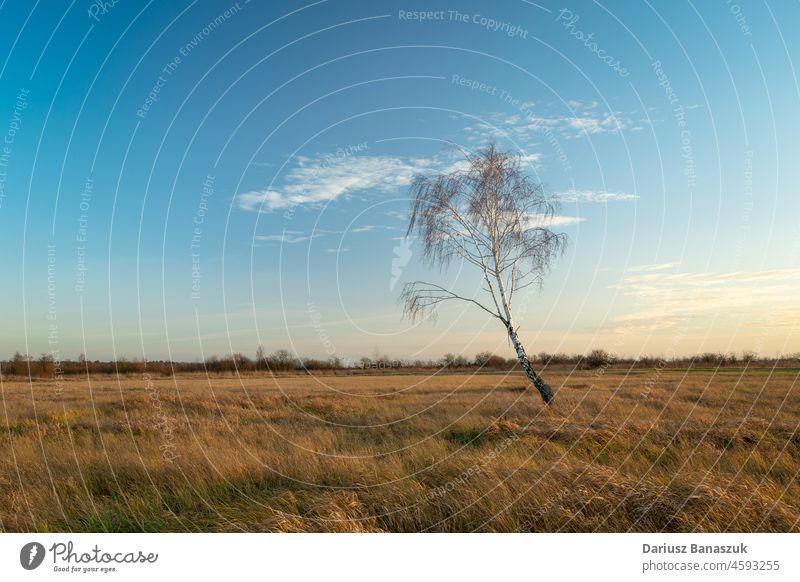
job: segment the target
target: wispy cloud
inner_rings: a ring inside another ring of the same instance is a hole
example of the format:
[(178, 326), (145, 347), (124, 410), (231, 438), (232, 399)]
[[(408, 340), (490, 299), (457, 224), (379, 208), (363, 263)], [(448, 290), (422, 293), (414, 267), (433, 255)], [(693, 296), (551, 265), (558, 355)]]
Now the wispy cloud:
[[(296, 156), (294, 165), (277, 186), (238, 194), (237, 203), (241, 210), (268, 213), (282, 209), (323, 204), (369, 191), (373, 193), (388, 193), (407, 188), (416, 174), (447, 173), (468, 168), (468, 162), (459, 155), (444, 155), (427, 158), (390, 156), (358, 155), (339, 157), (321, 154), (313, 157)], [(634, 195), (612, 192), (595, 192), (587, 190), (570, 190), (562, 195), (562, 200), (580, 200), (598, 202), (635, 199)], [(543, 157), (538, 153), (521, 153), (520, 158), (523, 165), (537, 165)], [(389, 212), (385, 213), (399, 219), (407, 219), (406, 213)], [(354, 232), (365, 232), (373, 227), (369, 225), (355, 228)], [(572, 219), (567, 222), (554, 222), (554, 224), (574, 224), (579, 219)], [(516, 115), (506, 119), (510, 122), (519, 121), (520, 116)]]
[[(368, 224), (345, 231), (321, 229), (317, 229), (309, 233), (292, 230), (287, 230), (280, 234), (255, 235), (254, 240), (265, 242), (279, 242), (285, 244), (296, 244), (329, 235), (334, 235), (341, 236), (350, 233), (358, 234), (376, 232), (384, 230), (387, 231), (396, 230), (396, 227), (389, 225), (378, 225)], [(326, 252), (336, 252), (336, 249), (325, 249)]]
[(528, 223), (528, 228), (533, 228), (546, 227), (550, 228), (568, 226), (580, 223), (585, 221), (585, 218), (576, 216), (556, 215), (549, 215), (537, 214), (531, 216)]
[(538, 153), (525, 153), (519, 155), (520, 162), (524, 170), (526, 165), (538, 165), (542, 159), (542, 155)]
[(552, 114), (539, 113), (535, 110), (536, 104), (530, 103), (523, 104), (516, 112), (495, 112), (488, 115), (486, 121), (477, 123), (467, 128), (472, 140), (485, 139), (486, 134), (498, 137), (510, 137), (525, 141), (537, 137), (544, 132), (558, 132), (566, 138), (573, 138), (604, 133), (619, 132), (630, 127), (632, 122), (624, 112), (600, 110), (597, 102), (568, 101), (569, 111)]
[(277, 208), (282, 201), (282, 197), (281, 193), (276, 191), (267, 190), (259, 192), (249, 192), (241, 194), (237, 196), (238, 205), (242, 210), (251, 211), (258, 211), (265, 209)]
[(350, 233), (362, 233), (373, 232), (383, 230), (389, 231), (390, 230), (397, 230), (397, 227), (389, 225), (383, 225), (367, 224), (350, 229)]
[(380, 193), (392, 192), (409, 185), (415, 174), (434, 170), (443, 171), (447, 168), (441, 159), (405, 158), (389, 156), (360, 156), (336, 157), (319, 155), (312, 158), (297, 156), (295, 165), (286, 175), (282, 187), (242, 193), (237, 198), (238, 205), (242, 210), (267, 212), (302, 205), (322, 204), (368, 190)]
[(785, 269), (758, 271), (679, 273), (663, 272), (675, 267), (674, 262), (650, 265), (643, 265), (628, 270), (637, 272), (626, 276), (620, 285), (615, 286), (631, 299), (632, 311), (617, 319), (616, 324), (648, 330), (655, 330), (673, 327), (682, 322), (695, 322), (702, 317), (712, 317), (718, 320), (745, 317), (763, 321), (769, 319), (772, 313), (796, 310), (796, 299), (800, 294), (800, 269)]
[(657, 263), (653, 264), (637, 265), (626, 267), (626, 271), (631, 272), (643, 272), (658, 271), (667, 270), (675, 267), (679, 264), (676, 262), (671, 262), (669, 263)]
[(407, 212), (393, 211), (385, 211), (384, 215), (403, 221), (407, 221), (409, 216)]
[(311, 240), (312, 239), (323, 235), (317, 233), (307, 234), (296, 231), (286, 231), (282, 234), (262, 235), (257, 235), (253, 238), (257, 241), (272, 242), (279, 242), (283, 244), (295, 244)]
[(800, 281), (800, 269), (782, 269), (780, 270), (758, 271), (740, 271), (724, 273), (707, 272), (703, 273), (676, 273), (672, 274), (658, 273), (652, 273), (633, 275), (626, 278), (629, 283), (647, 285), (655, 282), (694, 287), (715, 287), (723, 285), (771, 281), (770, 282)]
[(582, 189), (573, 189), (556, 194), (554, 197), (563, 202), (592, 202), (603, 203), (613, 201), (630, 201), (640, 198), (636, 195), (627, 193), (608, 191), (598, 191)]

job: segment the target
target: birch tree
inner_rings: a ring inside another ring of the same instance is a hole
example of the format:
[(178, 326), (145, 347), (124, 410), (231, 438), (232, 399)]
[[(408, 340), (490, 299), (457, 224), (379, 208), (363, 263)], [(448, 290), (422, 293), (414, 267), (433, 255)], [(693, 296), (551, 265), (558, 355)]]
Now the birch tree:
[(420, 240), (425, 261), (444, 270), (455, 260), (472, 265), (482, 279), (482, 293), (468, 298), (433, 282), (416, 281), (406, 284), (400, 298), (404, 306), (404, 314), (412, 319), (435, 315), (437, 307), (444, 302), (459, 301), (472, 304), (503, 325), (523, 370), (548, 405), (554, 397), (551, 388), (533, 369), (519, 336), (519, 326), (513, 315), (513, 306), (521, 291), (531, 286), (540, 287), (553, 261), (563, 253), (568, 242), (565, 234), (553, 232), (550, 227), (558, 203), (545, 196), (542, 185), (523, 175), (520, 156), (500, 151), (492, 144), (476, 154), (464, 153), (468, 163), (465, 169), (434, 176), (417, 176), (410, 187), (411, 211), (407, 237), (415, 233)]

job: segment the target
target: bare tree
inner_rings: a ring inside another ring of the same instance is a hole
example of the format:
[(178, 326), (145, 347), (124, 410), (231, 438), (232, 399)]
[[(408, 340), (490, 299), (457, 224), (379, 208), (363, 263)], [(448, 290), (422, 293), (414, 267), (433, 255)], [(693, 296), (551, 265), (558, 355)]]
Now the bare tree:
[(255, 366), (257, 370), (261, 369), (268, 366), (266, 353), (262, 345), (260, 343), (257, 347), (255, 357)]
[(436, 308), (442, 303), (455, 300), (470, 302), (501, 322), (505, 328), (523, 369), (546, 403), (551, 403), (553, 396), (551, 389), (532, 368), (518, 335), (519, 328), (512, 316), (512, 302), (521, 290), (532, 285), (540, 286), (553, 260), (562, 254), (567, 244), (566, 234), (553, 232), (549, 227), (558, 204), (544, 195), (543, 187), (522, 174), (519, 156), (499, 151), (491, 144), (476, 154), (465, 153), (468, 163), (466, 169), (431, 177), (417, 175), (411, 187), (412, 206), (407, 236), (416, 233), (421, 241), (424, 258), (430, 265), (445, 268), (455, 259), (464, 261), (478, 268), (483, 279), (486, 298), (465, 297), (434, 283), (416, 281), (406, 284), (401, 297), (405, 315), (413, 319), (435, 314)]

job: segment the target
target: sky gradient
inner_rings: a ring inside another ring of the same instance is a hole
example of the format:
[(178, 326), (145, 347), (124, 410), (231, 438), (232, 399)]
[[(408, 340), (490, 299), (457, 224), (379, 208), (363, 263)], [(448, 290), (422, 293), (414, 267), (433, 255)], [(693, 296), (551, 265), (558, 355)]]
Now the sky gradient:
[(403, 359), (490, 350), (511, 357), (503, 328), (466, 304), (448, 306), (435, 322), (405, 322), (397, 299), (404, 283), (424, 277), (467, 293), (481, 293), (478, 274), (465, 264), (434, 272), (422, 265), (415, 240), (406, 240), (409, 183), (415, 174), (448, 171), (460, 163), (458, 147), (475, 150), (491, 141), (522, 156), (525, 168), (561, 205), (553, 226), (572, 240), (543, 287), (520, 298), (516, 314), (528, 352), (579, 352), (599, 346), (625, 355), (754, 350), (766, 356), (799, 351), (800, 244), (798, 42), (792, 32), (800, 17), (798, 3), (668, 2), (400, 2), (325, 0), (317, 2), (35, 2), (9, 0), (0, 4), (0, 243), (5, 260), (0, 308), (0, 355), (57, 351), (61, 357), (176, 359), (196, 360), (214, 354), (285, 348), (313, 357), (385, 354)]

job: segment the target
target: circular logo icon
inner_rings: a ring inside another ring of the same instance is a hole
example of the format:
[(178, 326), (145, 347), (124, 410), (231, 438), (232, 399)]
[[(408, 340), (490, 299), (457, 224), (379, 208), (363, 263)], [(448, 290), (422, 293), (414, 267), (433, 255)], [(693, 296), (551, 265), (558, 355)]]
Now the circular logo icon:
[(27, 570), (33, 570), (40, 566), (44, 559), (46, 554), (44, 546), (37, 542), (30, 542), (23, 546), (20, 552), (20, 562), (23, 568)]

